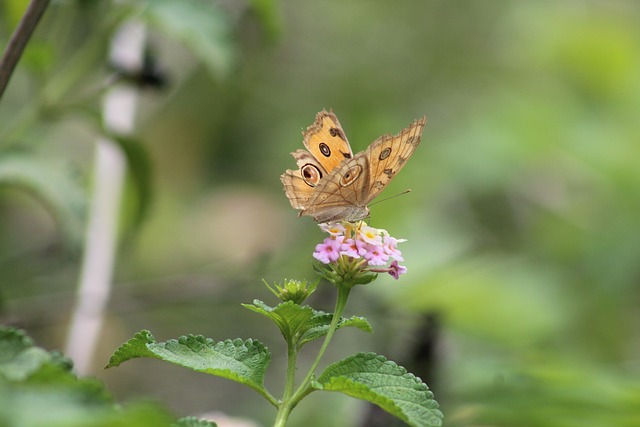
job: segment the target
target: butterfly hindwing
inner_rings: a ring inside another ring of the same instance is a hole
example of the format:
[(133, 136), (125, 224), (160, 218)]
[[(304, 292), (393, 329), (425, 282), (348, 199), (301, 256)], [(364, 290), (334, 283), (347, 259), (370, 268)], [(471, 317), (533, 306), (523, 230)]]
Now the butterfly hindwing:
[(293, 208), (301, 211), (307, 208), (314, 193), (315, 188), (307, 184), (301, 175), (300, 170), (293, 171), (288, 169), (281, 177), (281, 180), (284, 186), (284, 190)]

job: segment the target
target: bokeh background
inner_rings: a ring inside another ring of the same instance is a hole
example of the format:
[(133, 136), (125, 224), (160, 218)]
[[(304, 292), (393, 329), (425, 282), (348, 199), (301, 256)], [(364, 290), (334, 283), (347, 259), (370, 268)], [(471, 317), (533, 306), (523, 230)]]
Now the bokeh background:
[[(141, 88), (134, 135), (130, 135), (129, 168), (122, 211), (113, 289), (91, 374), (105, 382), (120, 402), (143, 397), (161, 401), (179, 415), (221, 411), (269, 425), (275, 412), (258, 395), (234, 383), (150, 360), (134, 360), (116, 369), (102, 371), (111, 352), (140, 329), (150, 329), (159, 341), (194, 332), (216, 339), (253, 337), (265, 342), (275, 356), (266, 382), (274, 394), (280, 393), (284, 347), (274, 327), (239, 305), (256, 299), (277, 303), (260, 281), (313, 277), (310, 254), (323, 235), (309, 218), (297, 218), (281, 189), (280, 174), (295, 164), (289, 152), (301, 147), (301, 132), (322, 108), (334, 108), (355, 151), (360, 151), (381, 134), (397, 132), (425, 113), (429, 118), (420, 148), (383, 194), (387, 197), (411, 187), (412, 193), (373, 206), (371, 224), (408, 239), (402, 248), (409, 271), (399, 282), (387, 276), (354, 291), (346, 314), (367, 316), (376, 332), (340, 331), (326, 363), (359, 351), (376, 351), (410, 367), (432, 387), (448, 426), (634, 426), (640, 419), (640, 3), (628, 1), (369, 1), (181, 1), (124, 2), (72, 0), (53, 2), (37, 30), (0, 104), (0, 322), (23, 327), (44, 348), (64, 348), (79, 279), (92, 187), (95, 143), (100, 134), (101, 92), (116, 72), (108, 59), (108, 46), (117, 28), (128, 19), (143, 23), (147, 28), (149, 77)], [(292, 414), (291, 426), (361, 425), (369, 408), (353, 399), (315, 393)], [(4, 46), (28, 2), (7, 0), (0, 3), (0, 43)], [(322, 285), (309, 303), (329, 312), (335, 290)]]

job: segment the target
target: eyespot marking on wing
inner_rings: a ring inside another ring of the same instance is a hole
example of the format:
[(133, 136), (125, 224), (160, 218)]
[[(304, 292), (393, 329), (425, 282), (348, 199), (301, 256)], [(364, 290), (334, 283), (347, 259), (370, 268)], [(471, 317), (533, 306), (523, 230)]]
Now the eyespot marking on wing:
[(340, 186), (345, 187), (353, 182), (359, 177), (362, 172), (362, 166), (356, 164), (348, 169), (341, 177), (339, 182)]
[(384, 160), (387, 158), (388, 158), (392, 151), (391, 147), (386, 147), (380, 154), (378, 158), (379, 158), (380, 161)]
[(322, 173), (319, 168), (312, 164), (308, 163), (301, 168), (301, 174), (305, 183), (311, 187), (315, 187), (322, 178)]
[(328, 145), (323, 142), (324, 143), (320, 143), (319, 146), (320, 151), (325, 157), (329, 157), (331, 155), (331, 151)]

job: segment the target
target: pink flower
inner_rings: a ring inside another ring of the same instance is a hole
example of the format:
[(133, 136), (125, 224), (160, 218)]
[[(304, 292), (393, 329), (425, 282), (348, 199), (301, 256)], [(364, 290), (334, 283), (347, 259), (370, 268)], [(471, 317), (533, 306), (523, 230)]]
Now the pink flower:
[(366, 244), (367, 252), (362, 256), (367, 260), (369, 265), (374, 266), (378, 266), (385, 265), (389, 259), (389, 255), (386, 254), (382, 246), (375, 245), (371, 244)]
[(394, 260), (390, 265), (388, 273), (395, 279), (399, 279), (399, 276), (406, 273), (408, 269), (404, 266), (399, 265), (397, 261)]
[(371, 227), (362, 222), (355, 223), (344, 222), (340, 223), (320, 224), (320, 228), (331, 236), (324, 239), (323, 243), (317, 245), (312, 257), (325, 264), (331, 264), (330, 268), (334, 273), (345, 269), (355, 269), (363, 274), (376, 273), (388, 273), (396, 279), (407, 271), (406, 267), (397, 264), (405, 260), (397, 246), (406, 240), (391, 237), (386, 230)]
[(397, 244), (406, 240), (402, 239), (398, 240), (390, 236), (384, 236), (384, 252), (392, 258), (397, 261), (404, 261), (401, 252), (397, 248)]
[(365, 243), (359, 240), (355, 240), (350, 238), (343, 241), (341, 249), (341, 254), (355, 259), (359, 258), (367, 252), (366, 245)]
[(316, 245), (315, 252), (313, 253), (313, 257), (325, 264), (336, 261), (339, 257), (342, 244), (342, 239), (334, 239), (330, 237), (325, 238), (323, 243)]

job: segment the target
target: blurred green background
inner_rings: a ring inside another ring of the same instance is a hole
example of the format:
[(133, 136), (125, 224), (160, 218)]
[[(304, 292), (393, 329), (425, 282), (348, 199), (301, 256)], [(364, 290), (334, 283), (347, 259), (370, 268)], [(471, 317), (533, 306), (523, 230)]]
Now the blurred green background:
[[(113, 370), (101, 371), (112, 351), (139, 329), (150, 329), (159, 341), (195, 332), (218, 340), (237, 336), (262, 340), (275, 355), (266, 383), (275, 395), (280, 393), (284, 349), (275, 328), (239, 305), (257, 298), (276, 304), (260, 279), (312, 278), (311, 253), (323, 235), (310, 218), (297, 218), (280, 187), (279, 174), (296, 164), (288, 153), (301, 147), (301, 132), (324, 107), (337, 113), (355, 152), (362, 150), (382, 133), (395, 133), (423, 114), (429, 116), (422, 145), (383, 195), (390, 196), (411, 187), (412, 193), (372, 207), (371, 224), (409, 240), (401, 246), (409, 272), (397, 282), (387, 276), (354, 291), (346, 314), (367, 316), (375, 329), (372, 337), (357, 331), (340, 331), (327, 363), (357, 351), (376, 351), (402, 363), (419, 340), (429, 341), (429, 370), (422, 377), (431, 386), (450, 426), (635, 426), (640, 418), (640, 119), (640, 3), (628, 1), (369, 1), (181, 1), (121, 2), (81, 0), (52, 3), (31, 42), (0, 104), (0, 322), (22, 327), (47, 349), (63, 348), (79, 278), (96, 140), (100, 133), (101, 89), (114, 71), (108, 60), (109, 41), (122, 22), (136, 18), (147, 25), (150, 56), (166, 82), (162, 88), (142, 88), (122, 214), (113, 291), (92, 374), (104, 381), (120, 401), (142, 396), (164, 402), (179, 416), (215, 410), (255, 419), (268, 426), (275, 412), (254, 393), (228, 381), (193, 373), (158, 361), (137, 360)], [(365, 407), (347, 397), (315, 394), (293, 412), (291, 426), (358, 425)], [(26, 0), (6, 0), (0, 3), (0, 44), (4, 46), (26, 6)], [(331, 311), (334, 290), (325, 285), (310, 300), (315, 307)], [(423, 318), (430, 319), (428, 331), (420, 327)]]

